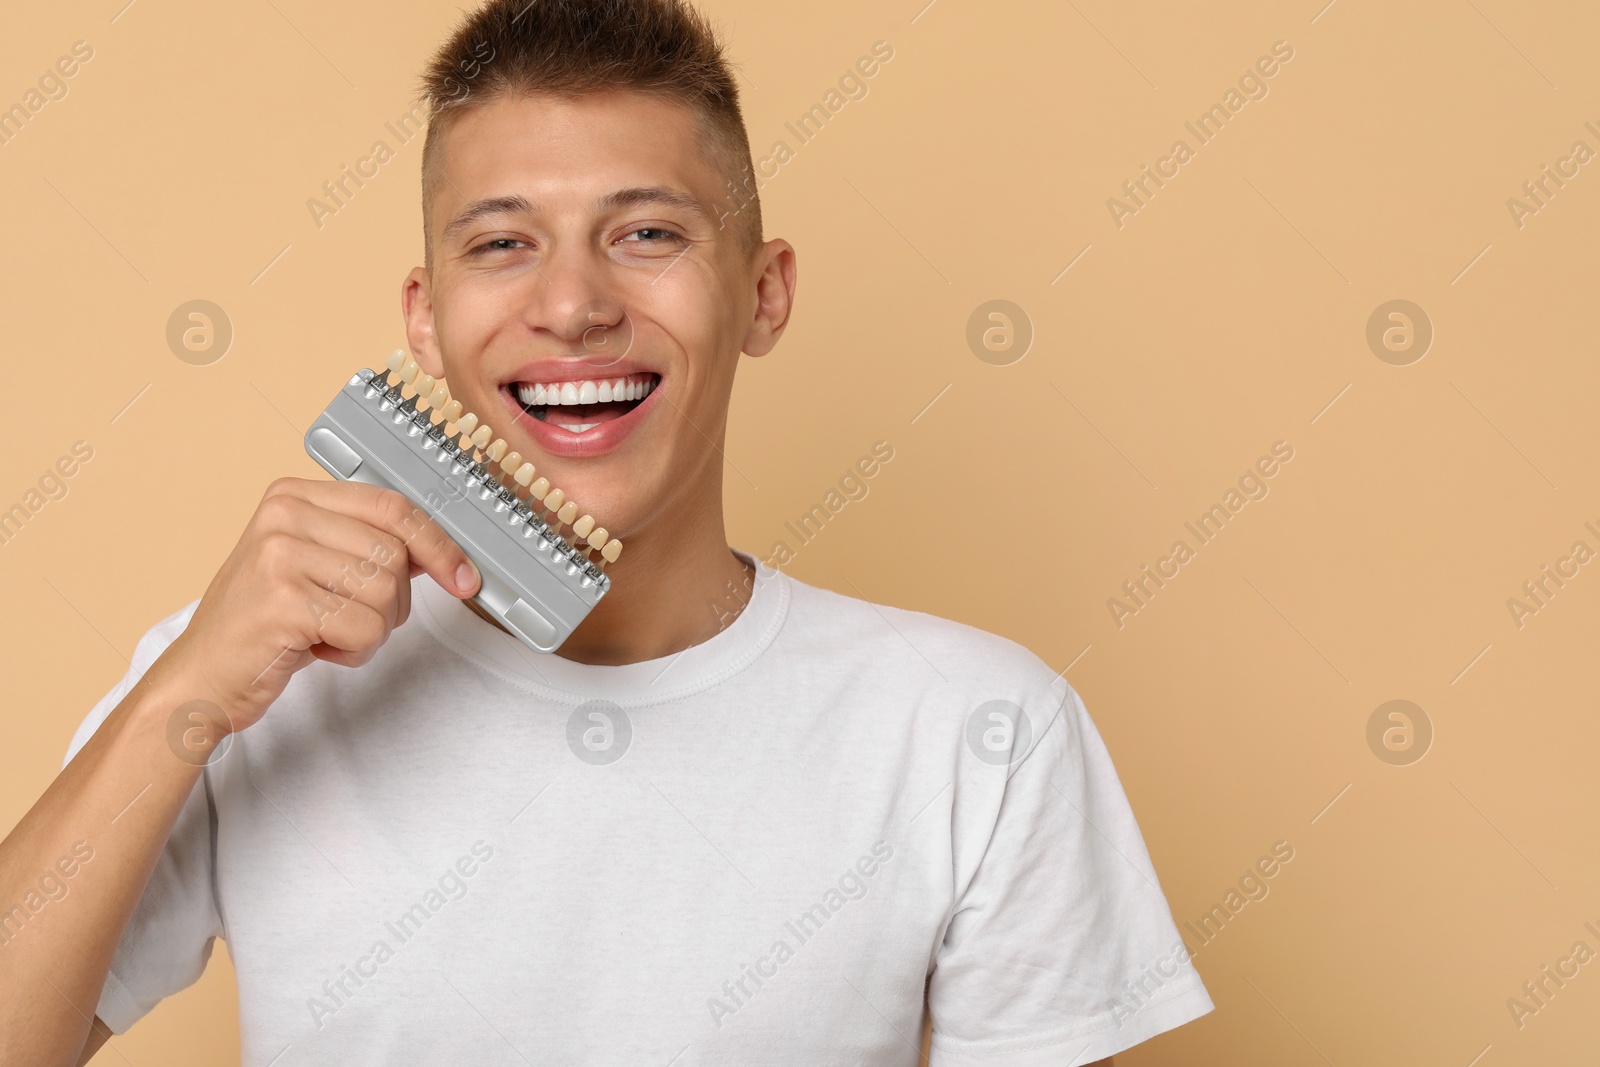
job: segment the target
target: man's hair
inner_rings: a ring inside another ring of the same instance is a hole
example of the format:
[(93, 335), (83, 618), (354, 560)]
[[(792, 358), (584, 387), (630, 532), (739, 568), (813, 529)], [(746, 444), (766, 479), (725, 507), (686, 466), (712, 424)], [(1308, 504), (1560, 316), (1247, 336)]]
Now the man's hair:
[(503, 97), (549, 95), (568, 98), (621, 89), (649, 93), (687, 105), (698, 118), (705, 148), (734, 191), (725, 208), (709, 205), (734, 231), (744, 253), (751, 256), (762, 242), (760, 207), (754, 184), (750, 149), (732, 70), (708, 21), (684, 0), (491, 0), (465, 19), (422, 75), (422, 97), (430, 115), (422, 159), (422, 199), (428, 267), (432, 265), (432, 235), (427, 222), (436, 184), (441, 178), (443, 140), (452, 123), (465, 112)]

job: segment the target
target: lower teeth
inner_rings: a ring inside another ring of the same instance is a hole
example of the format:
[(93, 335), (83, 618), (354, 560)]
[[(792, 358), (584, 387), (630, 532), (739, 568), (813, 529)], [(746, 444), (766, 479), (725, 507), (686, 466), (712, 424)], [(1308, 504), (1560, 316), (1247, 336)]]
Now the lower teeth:
[[(551, 412), (559, 410), (560, 405), (522, 405), (523, 409), (533, 418), (539, 421), (553, 424), (569, 432), (578, 433), (584, 433), (602, 424), (598, 422), (567, 424), (551, 419)], [(629, 402), (626, 410), (630, 411), (637, 406), (637, 402)]]

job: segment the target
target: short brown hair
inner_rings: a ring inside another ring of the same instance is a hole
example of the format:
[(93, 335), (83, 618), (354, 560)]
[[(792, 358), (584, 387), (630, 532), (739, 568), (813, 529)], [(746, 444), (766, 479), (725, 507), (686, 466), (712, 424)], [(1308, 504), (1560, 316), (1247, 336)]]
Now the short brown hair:
[(751, 256), (762, 242), (760, 207), (754, 186), (749, 144), (732, 69), (709, 22), (684, 0), (491, 0), (464, 20), (424, 72), (421, 94), (430, 114), (422, 161), (422, 199), (428, 267), (432, 266), (432, 237), (427, 221), (441, 166), (439, 157), (445, 132), (460, 114), (501, 97), (545, 94), (570, 97), (611, 90), (632, 90), (656, 94), (689, 106), (699, 117), (707, 148), (728, 180), (733, 207), (719, 211), (723, 225), (732, 215), (742, 251)]

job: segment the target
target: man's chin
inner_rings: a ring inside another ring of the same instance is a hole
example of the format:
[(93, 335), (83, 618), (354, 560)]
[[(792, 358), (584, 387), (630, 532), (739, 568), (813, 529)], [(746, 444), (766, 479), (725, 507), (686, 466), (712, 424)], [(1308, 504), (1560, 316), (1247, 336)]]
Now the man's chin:
[[(575, 504), (578, 516), (588, 515), (594, 519), (596, 529), (604, 529), (609, 537), (626, 541), (636, 536), (648, 522), (645, 517), (655, 513), (639, 479), (630, 476), (623, 465), (602, 459), (564, 465), (549, 476), (553, 485), (564, 492), (566, 500)], [(573, 532), (569, 523), (564, 531), (570, 539)]]

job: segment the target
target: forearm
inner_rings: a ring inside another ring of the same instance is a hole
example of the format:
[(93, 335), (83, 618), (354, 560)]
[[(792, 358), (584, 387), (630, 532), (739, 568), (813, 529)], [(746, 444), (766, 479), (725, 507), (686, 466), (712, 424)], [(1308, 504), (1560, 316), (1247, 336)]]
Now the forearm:
[(186, 699), (180, 687), (167, 682), (159, 660), (95, 733), (0, 845), (0, 1063), (77, 1064), (117, 944), (200, 772), (199, 760), (182, 760), (167, 742), (167, 720)]

